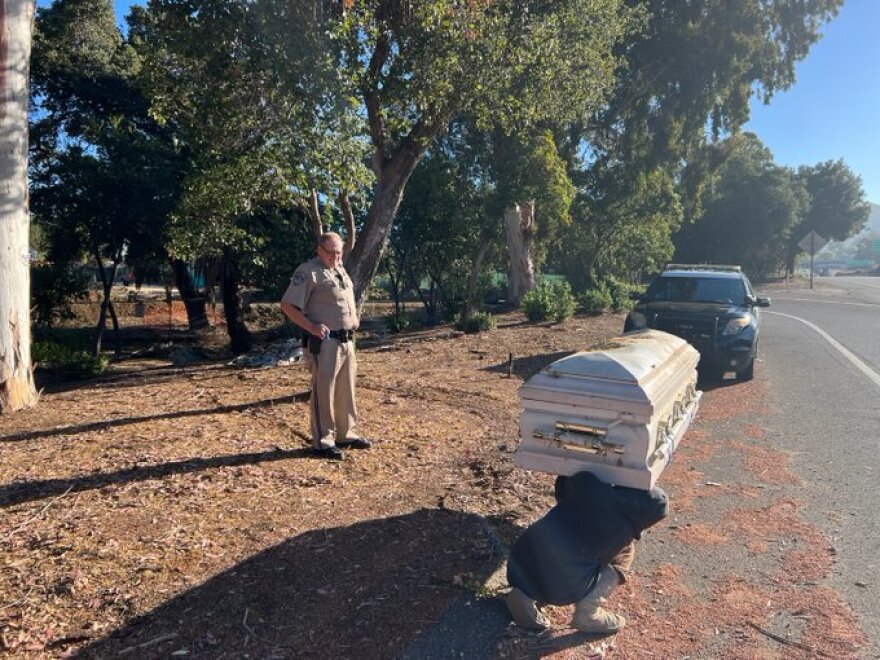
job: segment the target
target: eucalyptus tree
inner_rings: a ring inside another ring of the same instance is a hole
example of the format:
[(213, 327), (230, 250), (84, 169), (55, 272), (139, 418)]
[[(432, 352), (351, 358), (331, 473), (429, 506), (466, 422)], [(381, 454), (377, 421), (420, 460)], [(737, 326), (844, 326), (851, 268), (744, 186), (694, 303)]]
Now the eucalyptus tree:
[(28, 67), (31, 44), (31, 26), (34, 4), (28, 0), (0, 0), (0, 121), (0, 233), (0, 413), (12, 412), (33, 404), (37, 398), (32, 372), (29, 291), (29, 220), (27, 187), (28, 103)]
[(535, 274), (545, 263), (548, 250), (555, 249), (571, 224), (570, 211), (576, 192), (566, 170), (566, 166), (549, 131), (536, 130), (527, 134), (501, 135), (495, 133), (488, 172), (494, 183), (492, 216), (502, 216), (509, 260), (507, 301), (512, 305), (519, 306), (524, 295), (535, 287)]

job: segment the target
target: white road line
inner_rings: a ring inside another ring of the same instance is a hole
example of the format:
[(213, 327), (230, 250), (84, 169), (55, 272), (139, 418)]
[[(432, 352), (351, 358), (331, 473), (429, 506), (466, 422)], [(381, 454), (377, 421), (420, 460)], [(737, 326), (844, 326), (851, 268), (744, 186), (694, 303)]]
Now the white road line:
[(856, 280), (848, 280), (848, 283), (855, 284), (871, 288), (880, 289), (880, 285), (874, 284), (870, 284)]
[(816, 303), (835, 304), (856, 306), (869, 307), (875, 308), (880, 306), (878, 303), (864, 303), (844, 301), (834, 300), (825, 300), (817, 298), (791, 298), (774, 296), (772, 299), (774, 302), (779, 301), (783, 301)]
[(844, 346), (829, 334), (814, 324), (802, 318), (787, 314), (768, 310), (765, 313), (784, 317), (799, 321), (812, 329), (825, 339), (842, 355), (847, 359), (860, 371), (880, 388), (880, 375), (851, 352)]

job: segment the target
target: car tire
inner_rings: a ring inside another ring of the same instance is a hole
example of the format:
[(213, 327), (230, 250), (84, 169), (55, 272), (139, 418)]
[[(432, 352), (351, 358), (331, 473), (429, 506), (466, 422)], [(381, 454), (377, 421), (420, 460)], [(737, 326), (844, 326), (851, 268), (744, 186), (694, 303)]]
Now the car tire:
[(743, 381), (750, 381), (754, 378), (754, 374), (755, 358), (753, 357), (750, 361), (747, 367), (746, 367), (737, 373), (737, 379)]

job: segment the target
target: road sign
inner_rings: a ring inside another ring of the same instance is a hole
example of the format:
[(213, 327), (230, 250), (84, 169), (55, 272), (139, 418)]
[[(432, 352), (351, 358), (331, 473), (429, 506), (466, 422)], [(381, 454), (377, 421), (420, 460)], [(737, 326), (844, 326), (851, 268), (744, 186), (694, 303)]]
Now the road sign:
[(798, 244), (805, 251), (812, 256), (818, 252), (828, 243), (828, 239), (823, 237), (814, 231), (810, 231)]

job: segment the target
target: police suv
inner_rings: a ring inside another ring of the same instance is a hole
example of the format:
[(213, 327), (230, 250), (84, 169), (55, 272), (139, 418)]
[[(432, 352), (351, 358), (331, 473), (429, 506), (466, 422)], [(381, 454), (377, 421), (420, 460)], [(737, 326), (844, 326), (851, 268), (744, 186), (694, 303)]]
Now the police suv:
[(760, 319), (759, 308), (770, 306), (770, 299), (756, 296), (750, 282), (739, 266), (711, 265), (670, 264), (650, 284), (626, 319), (624, 332), (648, 328), (658, 329), (685, 339), (700, 352), (700, 370), (710, 376), (721, 378), (728, 372), (734, 372), (739, 380), (752, 380), (754, 373), (754, 363), (757, 353)]

